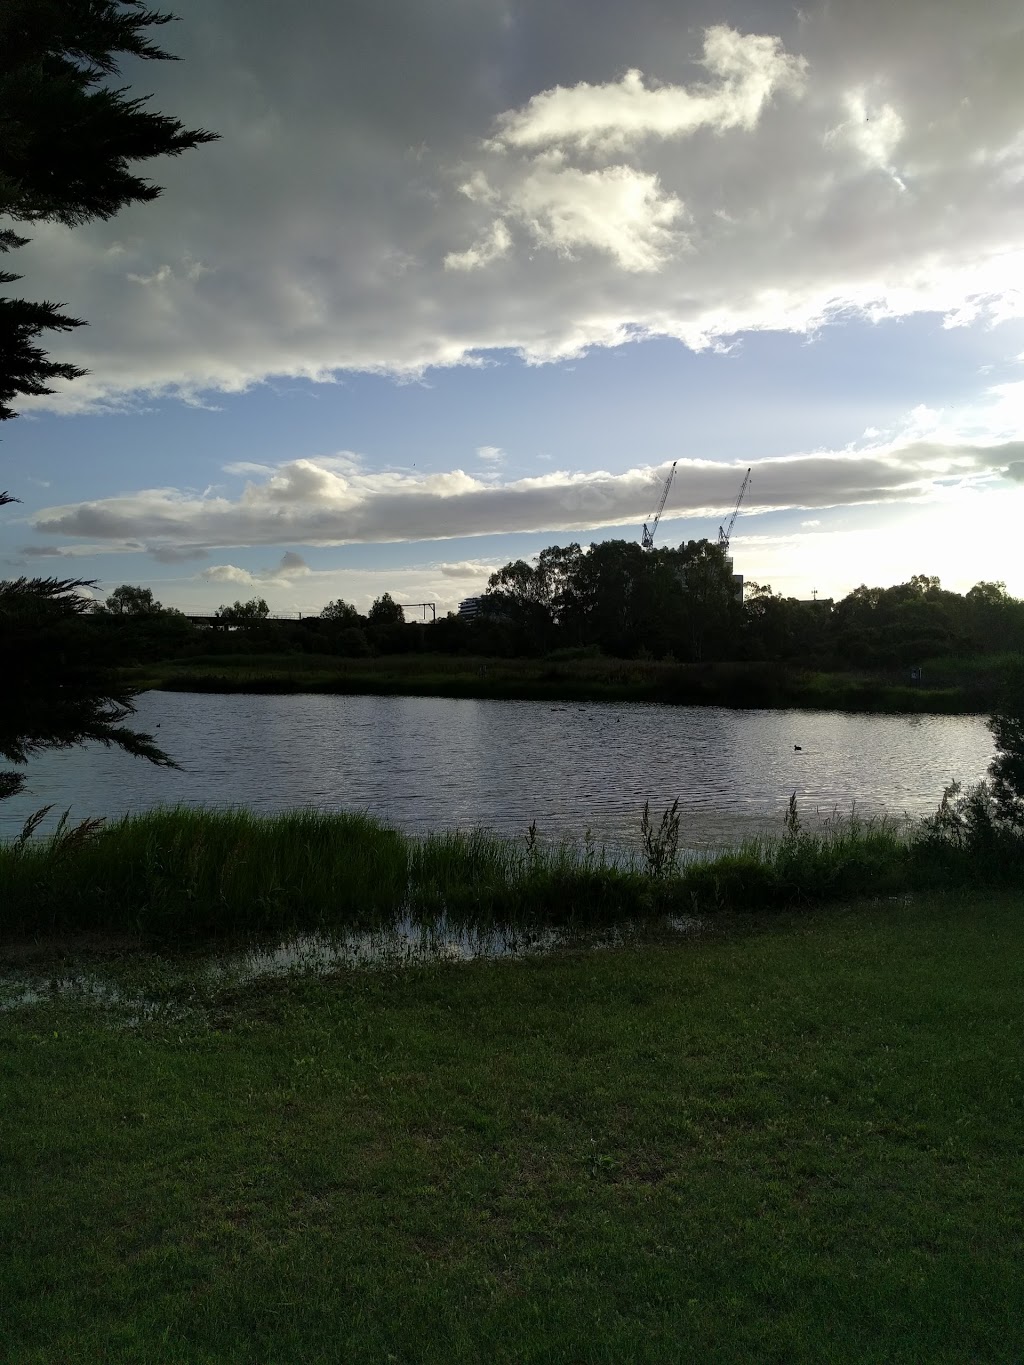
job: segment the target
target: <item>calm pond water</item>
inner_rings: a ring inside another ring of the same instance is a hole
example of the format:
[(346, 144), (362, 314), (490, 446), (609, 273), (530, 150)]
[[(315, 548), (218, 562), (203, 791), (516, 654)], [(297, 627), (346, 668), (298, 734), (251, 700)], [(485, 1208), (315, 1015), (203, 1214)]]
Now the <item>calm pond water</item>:
[(839, 812), (918, 817), (933, 811), (946, 783), (981, 779), (992, 755), (992, 740), (982, 717), (868, 716), (802, 711), (740, 711), (638, 704), (514, 702), (428, 698), (293, 696), (217, 696), (151, 692), (140, 697), (136, 727), (152, 732), (184, 771), (167, 771), (98, 746), (41, 756), (28, 765), (29, 792), (0, 803), (0, 835), (13, 835), (30, 812), (49, 802), (77, 817), (121, 814), (174, 803), (220, 807), (242, 805), (265, 813), (300, 806), (367, 811), (412, 834), (453, 827), (481, 827), (521, 835), (534, 819), (544, 837), (582, 837), (588, 828), (599, 842), (633, 847), (645, 799), (658, 814), (678, 796), (682, 815), (682, 842), (691, 847), (734, 842), (748, 833), (778, 828), (791, 792), (796, 791), (806, 825)]

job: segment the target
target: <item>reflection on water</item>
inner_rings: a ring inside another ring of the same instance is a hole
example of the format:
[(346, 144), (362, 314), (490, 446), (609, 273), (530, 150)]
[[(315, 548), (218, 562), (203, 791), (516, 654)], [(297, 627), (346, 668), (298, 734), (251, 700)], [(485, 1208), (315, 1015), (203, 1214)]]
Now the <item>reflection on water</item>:
[(418, 698), (299, 696), (210, 696), (153, 692), (139, 698), (138, 727), (150, 730), (184, 770), (174, 773), (99, 747), (40, 756), (28, 766), (30, 792), (0, 804), (0, 833), (13, 834), (30, 811), (50, 802), (74, 816), (115, 815), (166, 804), (242, 805), (266, 812), (297, 806), (364, 810), (412, 833), (473, 825), (521, 835), (533, 819), (546, 837), (581, 837), (589, 827), (598, 841), (634, 844), (645, 799), (659, 812), (679, 797), (684, 844), (727, 843), (779, 823), (791, 792), (796, 790), (806, 825), (833, 811), (920, 816), (932, 811), (949, 780), (978, 781), (992, 756), (991, 738), (981, 717), (871, 716), (799, 711), (743, 711), (636, 704), (562, 704)]
[(572, 948), (590, 951), (619, 946), (653, 932), (677, 938), (696, 934), (704, 925), (695, 917), (677, 916), (649, 924), (628, 923), (600, 930), (508, 927), (474, 930), (446, 922), (443, 918), (428, 927), (407, 918), (390, 927), (366, 931), (301, 933), (280, 942), (253, 946), (192, 962), (158, 961), (149, 964), (153, 990), (124, 985), (108, 973), (71, 969), (57, 975), (0, 977), (0, 1012), (29, 1007), (48, 1001), (76, 1001), (111, 1010), (131, 1023), (193, 1016), (206, 998), (222, 988), (297, 974), (327, 975), (345, 969), (399, 968), (443, 962), (465, 962), (479, 959), (518, 958)]

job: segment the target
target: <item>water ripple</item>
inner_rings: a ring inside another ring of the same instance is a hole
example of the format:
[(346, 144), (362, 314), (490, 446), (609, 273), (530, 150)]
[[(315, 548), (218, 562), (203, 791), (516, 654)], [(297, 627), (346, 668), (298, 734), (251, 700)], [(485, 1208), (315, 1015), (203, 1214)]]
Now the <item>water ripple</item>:
[(644, 800), (657, 812), (679, 798), (684, 842), (693, 848), (778, 826), (791, 792), (796, 790), (806, 824), (855, 806), (862, 815), (920, 816), (932, 811), (949, 780), (978, 781), (992, 756), (991, 738), (981, 717), (847, 715), (833, 712), (757, 711), (598, 703), (553, 707), (549, 703), (385, 697), (227, 696), (149, 693), (140, 698), (138, 726), (152, 731), (184, 771), (166, 771), (98, 746), (35, 758), (28, 768), (29, 792), (0, 804), (0, 833), (12, 834), (31, 810), (50, 802), (76, 816), (121, 814), (168, 804), (246, 806), (267, 813), (297, 806), (367, 811), (412, 834), (472, 825), (518, 835), (534, 820), (545, 835), (579, 837), (589, 828), (598, 842), (634, 843)]

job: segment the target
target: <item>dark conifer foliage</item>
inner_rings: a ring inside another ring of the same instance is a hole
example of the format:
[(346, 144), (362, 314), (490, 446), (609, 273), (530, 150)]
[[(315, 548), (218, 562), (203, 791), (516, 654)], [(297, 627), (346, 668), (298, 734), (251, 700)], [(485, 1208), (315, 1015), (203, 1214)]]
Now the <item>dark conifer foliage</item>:
[[(0, 758), (20, 764), (43, 749), (66, 748), (93, 739), (165, 766), (176, 765), (154, 745), (151, 737), (125, 728), (120, 724), (134, 711), (130, 690), (117, 680), (111, 666), (110, 641), (83, 622), (92, 604), (79, 591), (89, 585), (80, 579), (19, 579), (0, 583), (0, 632), (6, 655), (0, 679)], [(25, 784), (22, 774), (0, 772), (0, 796), (13, 794)]]
[[(144, 9), (138, 0), (5, 0), (0, 7), (0, 215), (21, 222), (50, 221), (73, 227), (96, 218), (108, 219), (128, 204), (156, 199), (162, 189), (134, 172), (134, 163), (163, 155), (175, 155), (216, 138), (207, 130), (187, 128), (176, 119), (146, 109), (146, 98), (129, 98), (125, 89), (111, 84), (125, 55), (148, 60), (176, 60), (145, 37), (144, 28), (168, 24), (174, 16)], [(77, 378), (86, 372), (72, 363), (50, 361), (38, 340), (48, 331), (66, 332), (84, 324), (61, 311), (62, 304), (5, 297), (0, 298), (0, 421), (17, 415), (11, 404), (17, 397), (51, 393), (50, 380)], [(7, 253), (29, 240), (4, 227), (0, 232), (0, 251)], [(0, 285), (5, 288), (22, 277), (3, 270)]]
[[(51, 361), (37, 341), (46, 331), (66, 332), (83, 325), (82, 321), (62, 313), (58, 304), (0, 297), (0, 421), (17, 416), (10, 404), (18, 395), (45, 395), (53, 392), (49, 382), (56, 378), (71, 380), (87, 372), (71, 363)], [(28, 239), (19, 237), (11, 231), (0, 231), (0, 253), (25, 244)], [(16, 282), (21, 276), (0, 270), (0, 288)]]
[(109, 83), (126, 55), (147, 60), (176, 60), (148, 38), (143, 30), (171, 22), (173, 16), (144, 8), (139, 0), (4, 0), (0, 17), (0, 211), (20, 221), (55, 221), (73, 227), (95, 218), (108, 219), (128, 204), (156, 199), (161, 189), (135, 172), (134, 163), (163, 155), (175, 155), (217, 137), (207, 130), (187, 128), (177, 119), (146, 109), (146, 97), (128, 98), (126, 90)]
[[(146, 29), (167, 25), (174, 16), (145, 8), (139, 0), (0, 0), (0, 221), (58, 223), (71, 228), (95, 219), (109, 219), (128, 204), (155, 200), (161, 188), (136, 173), (136, 163), (181, 152), (213, 140), (216, 135), (147, 108), (147, 97), (132, 97), (116, 81), (122, 59), (175, 60), (147, 36)], [(125, 729), (120, 723), (134, 711), (131, 696), (110, 670), (116, 660), (99, 649), (97, 632), (85, 630), (80, 618), (90, 609), (80, 580), (22, 579), (0, 584), (0, 757), (19, 764), (38, 751), (98, 740), (161, 764), (172, 764), (148, 736)], [(63, 312), (61, 303), (0, 297), (0, 421), (14, 417), (17, 398), (51, 393), (54, 379), (73, 379), (86, 373), (72, 362), (50, 360), (40, 341), (47, 333), (68, 332), (84, 322)], [(0, 225), (0, 253), (10, 253), (29, 240)], [(21, 774), (0, 772), (0, 798), (24, 786)], [(21, 276), (0, 270), (0, 287), (6, 292)], [(0, 505), (16, 500), (4, 493)]]

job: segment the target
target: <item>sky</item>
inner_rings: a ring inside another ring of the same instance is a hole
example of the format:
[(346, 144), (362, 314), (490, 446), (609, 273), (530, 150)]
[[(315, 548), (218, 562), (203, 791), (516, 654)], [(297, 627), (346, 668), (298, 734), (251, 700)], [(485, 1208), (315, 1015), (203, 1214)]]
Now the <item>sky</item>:
[(48, 398), (26, 400), (0, 433), (0, 482), (22, 500), (0, 513), (0, 573), (87, 577), (100, 598), (121, 583), (145, 584), (166, 604), (197, 613), (258, 595), (279, 613), (312, 613), (339, 596), (365, 610), (380, 593), (450, 611), (503, 564), (573, 540), (639, 539), (673, 461), (679, 462), (656, 543), (715, 536), (753, 470), (731, 545), (737, 572), (788, 596), (841, 596), (863, 582), (885, 586), (927, 572), (959, 592), (984, 579), (1024, 588), (1024, 81), (1024, 16), (1010, 0), (820, 0), (800, 6), (768, 0), (379, 0), (357, 7), (328, 0), (179, 0), (160, 40), (180, 62), (125, 64), (122, 79), (161, 111), (221, 133), (221, 141), (147, 166), (164, 196), (83, 228), (31, 224), (31, 244), (9, 257), (25, 297), (58, 300), (89, 324), (48, 347), (91, 371)]

